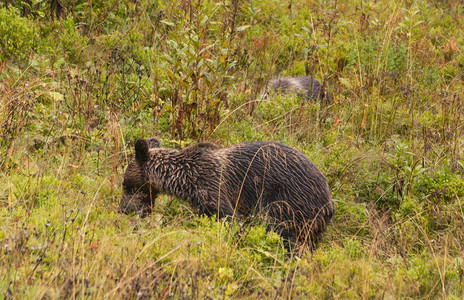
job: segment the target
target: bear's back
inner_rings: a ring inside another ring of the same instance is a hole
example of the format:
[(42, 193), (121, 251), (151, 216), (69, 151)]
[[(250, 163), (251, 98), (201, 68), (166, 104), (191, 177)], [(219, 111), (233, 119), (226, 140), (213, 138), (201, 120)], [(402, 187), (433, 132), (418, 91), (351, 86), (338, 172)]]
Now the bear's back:
[(274, 176), (280, 176), (280, 174), (297, 175), (302, 175), (308, 173), (309, 176), (318, 175), (323, 176), (311, 160), (301, 152), (287, 145), (276, 142), (249, 142), (235, 145), (229, 148), (226, 155), (232, 166), (234, 166), (239, 169), (251, 171), (257, 175), (263, 171), (273, 171)]
[(322, 207), (331, 201), (330, 194), (326, 179), (309, 158), (299, 151), (287, 145), (275, 142), (250, 142), (236, 145), (227, 149), (226, 155), (227, 159), (224, 165), (224, 178), (229, 189), (229, 197), (235, 201), (239, 199), (239, 209), (245, 214), (245, 210), (255, 206), (260, 199), (264, 207), (275, 201), (286, 201), (293, 205), (304, 208)]

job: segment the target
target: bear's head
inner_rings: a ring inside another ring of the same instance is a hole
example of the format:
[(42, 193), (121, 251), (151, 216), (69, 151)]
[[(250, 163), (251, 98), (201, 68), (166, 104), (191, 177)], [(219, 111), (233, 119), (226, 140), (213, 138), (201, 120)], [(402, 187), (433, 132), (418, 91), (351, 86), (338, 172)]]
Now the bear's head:
[(151, 187), (149, 183), (148, 170), (148, 163), (150, 159), (149, 149), (160, 147), (160, 140), (157, 138), (151, 138), (146, 140), (142, 139), (137, 140), (135, 144), (135, 156), (129, 164), (124, 174), (122, 198), (119, 205), (119, 211), (126, 214), (129, 214), (134, 212), (144, 216), (151, 212), (153, 200), (157, 197), (158, 192)]

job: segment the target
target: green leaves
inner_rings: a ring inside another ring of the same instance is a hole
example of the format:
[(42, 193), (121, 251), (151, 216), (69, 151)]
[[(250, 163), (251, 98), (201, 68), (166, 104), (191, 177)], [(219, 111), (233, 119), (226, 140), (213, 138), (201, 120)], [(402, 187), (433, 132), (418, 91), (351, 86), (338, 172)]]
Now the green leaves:
[(19, 10), (12, 6), (7, 7), (9, 8), (0, 8), (0, 62), (8, 59), (12, 57), (18, 60), (27, 59), (36, 43), (35, 43), (34, 39), (37, 33), (35, 27), (31, 21), (26, 18), (20, 17)]
[[(165, 44), (161, 58), (161, 66), (163, 81), (163, 96), (161, 100), (170, 105), (173, 109), (169, 111), (162, 117), (172, 120), (176, 126), (171, 128), (172, 138), (178, 138), (182, 139), (202, 135), (211, 134), (220, 121), (220, 112), (224, 102), (223, 91), (228, 88), (228, 84), (234, 81), (232, 70), (237, 64), (231, 55), (235, 42), (226, 34), (219, 39), (211, 37), (216, 28), (216, 23), (212, 22), (214, 16), (206, 15), (207, 9), (200, 6), (189, 15), (185, 15), (175, 24), (170, 24), (172, 30)], [(236, 32), (245, 30), (250, 26), (246, 25), (236, 28)], [(209, 128), (205, 130), (199, 128)]]
[(408, 37), (413, 38), (413, 35), (417, 35), (418, 34), (417, 30), (418, 26), (424, 22), (425, 21), (420, 19), (421, 17), (420, 12), (421, 11), (418, 10), (414, 11), (409, 11), (409, 17), (405, 16), (403, 21), (399, 23), (397, 29), (396, 27), (397, 31), (398, 29), (406, 33)]

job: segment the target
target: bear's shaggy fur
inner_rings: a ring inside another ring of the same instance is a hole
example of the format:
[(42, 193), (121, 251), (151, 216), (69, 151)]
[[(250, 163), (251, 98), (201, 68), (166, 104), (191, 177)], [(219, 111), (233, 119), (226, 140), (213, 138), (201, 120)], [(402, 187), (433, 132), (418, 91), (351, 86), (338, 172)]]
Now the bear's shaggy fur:
[(263, 94), (263, 98), (267, 98), (270, 91), (275, 93), (279, 92), (283, 94), (295, 94), (301, 97), (305, 100), (320, 101), (320, 102), (329, 104), (332, 103), (332, 98), (328, 92), (318, 80), (312, 77), (304, 76), (300, 76), (298, 77), (282, 77), (275, 79), (271, 80), (268, 85), (268, 90)]
[(161, 148), (159, 139), (153, 138), (148, 140), (140, 139), (135, 144), (135, 157), (129, 164), (124, 175), (123, 196), (118, 209), (124, 213), (139, 212), (143, 214), (150, 212), (153, 201), (158, 194), (167, 194), (176, 196), (187, 201), (202, 214), (222, 216), (235, 216), (256, 214), (267, 217), (286, 241), (299, 247), (304, 246), (313, 247), (335, 212), (326, 178), (321, 173), (317, 168), (305, 155), (293, 148), (277, 142), (249, 142), (225, 147), (221, 147), (211, 143), (201, 143), (179, 150)]

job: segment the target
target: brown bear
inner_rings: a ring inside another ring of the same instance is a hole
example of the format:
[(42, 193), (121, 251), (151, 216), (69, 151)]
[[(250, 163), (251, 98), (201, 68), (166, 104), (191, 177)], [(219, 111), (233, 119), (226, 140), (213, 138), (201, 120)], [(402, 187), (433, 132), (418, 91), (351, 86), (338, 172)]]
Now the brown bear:
[(303, 250), (307, 245), (312, 249), (334, 214), (334, 206), (326, 179), (310, 159), (296, 149), (278, 142), (249, 142), (223, 147), (207, 142), (199, 143), (181, 150), (162, 148), (158, 138), (138, 139), (135, 144), (135, 157), (129, 164), (124, 175), (122, 199), (118, 210), (125, 213), (137, 212), (144, 214), (150, 213), (153, 200), (159, 194), (170, 194), (185, 200), (198, 210), (200, 214), (223, 216), (243, 216), (255, 214), (266, 217), (271, 227), (280, 233), (287, 245), (294, 245)]
[(305, 100), (319, 101), (323, 103), (329, 104), (333, 102), (331, 97), (329, 93), (318, 80), (312, 77), (304, 76), (299, 76), (297, 77), (282, 77), (275, 79), (271, 80), (268, 85), (268, 90), (262, 94), (262, 98), (265, 99), (269, 96), (269, 92), (279, 93), (286, 94), (294, 94), (301, 97)]

